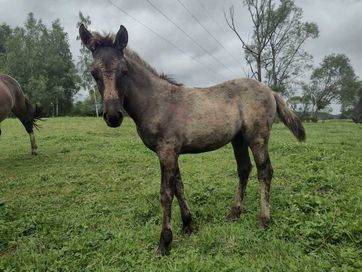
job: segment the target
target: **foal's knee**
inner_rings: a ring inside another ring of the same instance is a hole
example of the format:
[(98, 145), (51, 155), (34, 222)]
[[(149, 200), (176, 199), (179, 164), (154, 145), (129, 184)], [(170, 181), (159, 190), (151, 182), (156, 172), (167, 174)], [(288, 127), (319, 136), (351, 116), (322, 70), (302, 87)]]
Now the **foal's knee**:
[(247, 179), (249, 176), (252, 169), (252, 165), (251, 162), (247, 162), (249, 163), (245, 163), (245, 165), (241, 165), (243, 166), (239, 169), (238, 170), (238, 176), (243, 179)]
[(167, 188), (165, 188), (161, 187), (160, 194), (160, 200), (162, 207), (166, 207), (171, 204), (172, 199), (173, 197), (173, 193), (171, 189)]
[(257, 165), (257, 169), (258, 179), (261, 180), (269, 180), (272, 178), (273, 174), (273, 168), (269, 159), (268, 157), (267, 160), (262, 164)]

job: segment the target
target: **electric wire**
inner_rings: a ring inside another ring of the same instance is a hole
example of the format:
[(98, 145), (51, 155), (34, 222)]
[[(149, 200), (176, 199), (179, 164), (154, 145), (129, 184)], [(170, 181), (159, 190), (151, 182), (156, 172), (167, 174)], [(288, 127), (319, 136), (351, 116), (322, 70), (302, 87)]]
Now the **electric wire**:
[[(241, 65), (230, 52), (229, 50), (225, 48), (221, 42), (203, 25), (200, 21), (181, 0), (176, 0), (187, 12), (207, 33), (211, 36), (213, 40), (217, 42), (225, 51), (230, 57), (238, 66)], [(201, 5), (200, 1), (199, 4)]]
[(222, 62), (206, 49), (198, 42), (194, 39), (185, 31), (179, 26), (168, 16), (160, 9), (153, 3), (149, 0), (146, 0), (151, 6), (165, 18), (170, 22), (178, 29), (191, 41), (196, 45), (203, 51), (212, 58), (218, 63), (225, 67), (227, 69), (232, 73), (237, 76), (235, 72), (233, 71)]
[(201, 62), (195, 57), (190, 54), (165, 37), (154, 30), (147, 25), (142, 22), (135, 17), (133, 16), (117, 5), (111, 0), (107, 0), (109, 3), (120, 11), (127, 16), (144, 27), (158, 37), (163, 40), (186, 56), (205, 68), (210, 72), (220, 77), (221, 75), (215, 70), (211, 68), (205, 64)]

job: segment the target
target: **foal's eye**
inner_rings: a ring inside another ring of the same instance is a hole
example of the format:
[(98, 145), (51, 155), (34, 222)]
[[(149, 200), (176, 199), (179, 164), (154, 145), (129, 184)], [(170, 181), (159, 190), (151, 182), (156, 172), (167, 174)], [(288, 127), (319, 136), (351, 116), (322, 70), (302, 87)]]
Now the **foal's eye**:
[(101, 80), (97, 72), (95, 71), (91, 71), (91, 74), (94, 79), (98, 85), (99, 84), (101, 83)]
[(94, 79), (96, 79), (96, 72), (95, 71), (91, 71), (91, 74)]
[(126, 70), (121, 70), (121, 74), (124, 76), (128, 75), (128, 71)]

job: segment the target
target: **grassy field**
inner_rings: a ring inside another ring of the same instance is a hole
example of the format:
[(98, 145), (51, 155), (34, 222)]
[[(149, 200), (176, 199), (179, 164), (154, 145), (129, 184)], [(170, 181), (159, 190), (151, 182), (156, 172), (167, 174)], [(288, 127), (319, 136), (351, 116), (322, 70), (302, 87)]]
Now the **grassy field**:
[(245, 202), (245, 210), (238, 222), (230, 223), (225, 219), (233, 200), (236, 183), (236, 168), (230, 144), (216, 152), (181, 156), (180, 164), (186, 191), (197, 229), (189, 238), (181, 233), (181, 220), (176, 200), (173, 206), (173, 222), (174, 238), (171, 254), (162, 258), (155, 256), (154, 249), (159, 238), (161, 217), (159, 198), (160, 177), (158, 160), (154, 154), (144, 147), (131, 120), (127, 119), (120, 129), (107, 128), (101, 119), (87, 118), (56, 118), (43, 122), (41, 131), (36, 133), (40, 155), (31, 158), (28, 136), (18, 120), (7, 120), (2, 123), (2, 134), (0, 143), (0, 271), (362, 271), (362, 126), (347, 122), (329, 122), (305, 125), (307, 132), (307, 143), (299, 144), (282, 124), (275, 124), (271, 136), (270, 150), (274, 171), (271, 195), (272, 224), (266, 232), (256, 229), (256, 221), (259, 208), (259, 186), (254, 167), (247, 190)]

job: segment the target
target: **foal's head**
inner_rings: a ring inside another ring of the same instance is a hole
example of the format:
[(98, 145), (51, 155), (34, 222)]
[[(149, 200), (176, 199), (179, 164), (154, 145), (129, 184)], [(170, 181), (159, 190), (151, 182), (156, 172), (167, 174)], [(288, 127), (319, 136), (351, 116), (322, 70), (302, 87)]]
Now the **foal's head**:
[(128, 70), (127, 63), (125, 59), (123, 50), (127, 46), (128, 38), (128, 34), (125, 26), (121, 26), (114, 39), (112, 36), (103, 37), (96, 33), (90, 33), (82, 23), (79, 29), (80, 36), (83, 43), (92, 53), (94, 62), (91, 67), (91, 73), (97, 84), (100, 93), (103, 99), (103, 117), (108, 126), (113, 127), (117, 127), (121, 125), (123, 118), (121, 108), (123, 107), (125, 91), (124, 86), (124, 80), (127, 76)]

